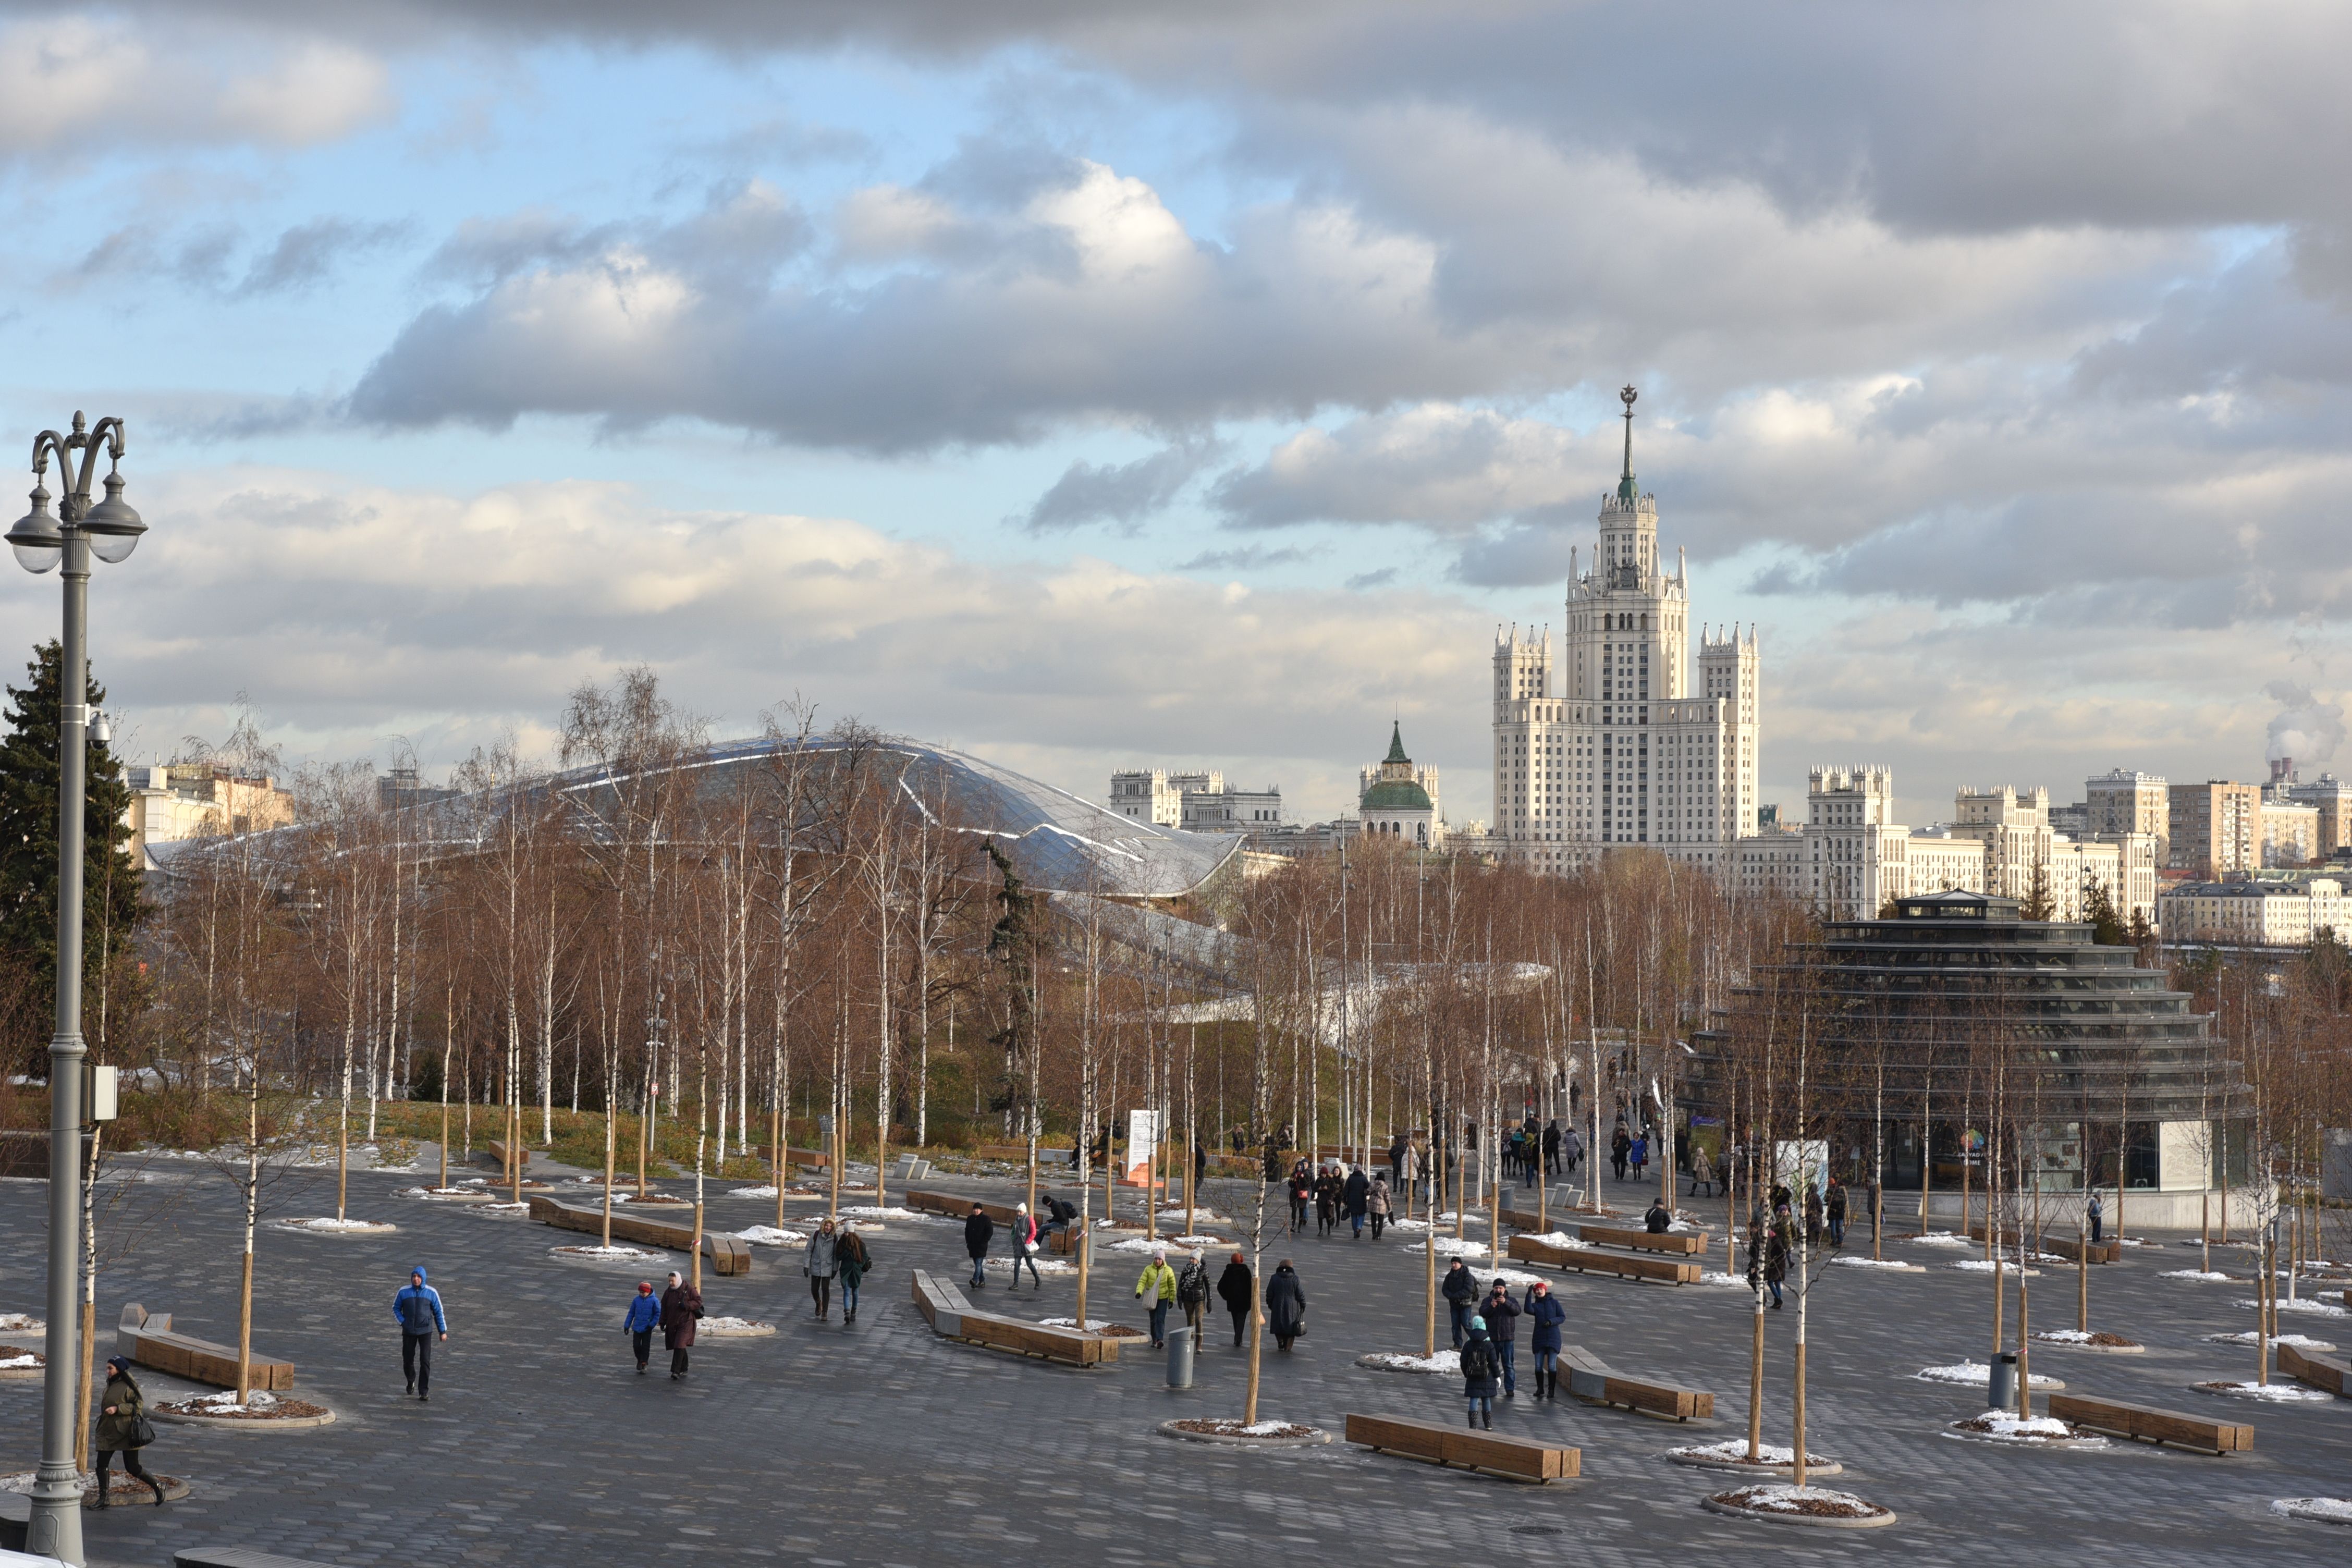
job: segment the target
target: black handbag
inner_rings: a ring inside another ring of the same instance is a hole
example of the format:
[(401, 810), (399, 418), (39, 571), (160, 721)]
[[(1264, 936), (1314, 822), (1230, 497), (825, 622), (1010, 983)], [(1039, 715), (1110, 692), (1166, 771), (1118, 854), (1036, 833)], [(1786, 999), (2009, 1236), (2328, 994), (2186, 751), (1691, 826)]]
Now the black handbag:
[(146, 1447), (156, 1441), (157, 1432), (143, 1411), (132, 1417), (130, 1434), (130, 1447), (135, 1448)]

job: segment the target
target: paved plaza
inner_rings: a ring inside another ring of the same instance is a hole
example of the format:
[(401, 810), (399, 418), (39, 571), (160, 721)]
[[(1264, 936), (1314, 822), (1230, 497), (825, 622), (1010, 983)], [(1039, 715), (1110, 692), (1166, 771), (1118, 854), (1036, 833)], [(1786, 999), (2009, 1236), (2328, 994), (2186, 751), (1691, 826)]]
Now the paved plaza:
[[(1745, 1434), (1748, 1300), (1740, 1290), (1558, 1277), (1570, 1335), (1618, 1366), (1714, 1390), (1718, 1419), (1679, 1426), (1610, 1409), (1500, 1402), (1496, 1428), (1559, 1437), (1582, 1448), (1581, 1479), (1534, 1489), (1346, 1447), (1249, 1454), (1162, 1438), (1156, 1424), (1180, 1415), (1239, 1415), (1244, 1367), (1215, 1317), (1192, 1391), (1166, 1390), (1161, 1360), (1130, 1341), (1117, 1369), (1086, 1373), (934, 1339), (908, 1300), (910, 1267), (965, 1274), (957, 1226), (896, 1219), (870, 1241), (877, 1260), (859, 1323), (813, 1322), (796, 1252), (762, 1247), (749, 1277), (704, 1280), (709, 1312), (772, 1321), (773, 1338), (703, 1341), (688, 1384), (635, 1373), (618, 1322), (638, 1270), (557, 1261), (548, 1249), (579, 1239), (529, 1223), (394, 1195), (415, 1176), (353, 1175), (353, 1215), (398, 1222), (396, 1236), (345, 1238), (266, 1230), (260, 1243), (255, 1347), (297, 1363), (299, 1394), (336, 1410), (334, 1426), (278, 1436), (164, 1426), (148, 1463), (194, 1485), (185, 1502), (87, 1516), (93, 1563), (165, 1564), (177, 1546), (229, 1542), (328, 1563), (622, 1564), (656, 1558), (859, 1564), (1573, 1562), (1598, 1564), (1711, 1562), (1763, 1552), (1825, 1561), (2342, 1563), (2352, 1531), (2273, 1517), (2273, 1498), (2352, 1492), (2352, 1401), (2272, 1408), (2213, 1399), (2188, 1384), (2251, 1373), (2251, 1352), (2201, 1338), (2251, 1326), (2241, 1287), (2158, 1279), (2197, 1261), (2193, 1248), (2144, 1249), (2093, 1274), (2094, 1324), (2145, 1342), (2144, 1357), (2037, 1351), (2034, 1368), (2076, 1389), (2252, 1421), (2256, 1450), (2229, 1459), (2120, 1445), (2102, 1453), (2033, 1456), (1939, 1436), (1982, 1401), (1915, 1378), (1921, 1367), (1988, 1356), (1990, 1287), (1945, 1265), (1958, 1254), (1887, 1243), (1927, 1274), (1830, 1268), (1813, 1296), (1810, 1447), (1845, 1464), (1844, 1486), (1899, 1511), (1897, 1527), (1857, 1535), (1739, 1522), (1702, 1512), (1697, 1498), (1731, 1481), (1667, 1463), (1664, 1449)], [(1307, 1334), (1292, 1355), (1265, 1354), (1262, 1414), (1337, 1429), (1349, 1410), (1460, 1421), (1459, 1381), (1358, 1369), (1360, 1353), (1420, 1349), (1422, 1258), (1397, 1242), (1279, 1236), (1267, 1258), (1295, 1258), (1309, 1300)], [(175, 1328), (234, 1341), (237, 1236), (235, 1190), (191, 1162), (151, 1162), (113, 1223), (137, 1227), (138, 1250), (100, 1276), (99, 1319), (106, 1341), (125, 1301), (174, 1313)], [(429, 1405), (403, 1398), (391, 1300), (415, 1262), (429, 1266), (452, 1322)], [(40, 1312), (44, 1185), (0, 1182), (0, 1310)], [(38, 1451), (37, 1384), (0, 1385), (8, 1469), (30, 1469)], [(1786, 1443), (1792, 1308), (1769, 1316), (1768, 1440)], [(1142, 1324), (1129, 1295), (1141, 1257), (1109, 1252), (1094, 1285), (1093, 1315)], [(1076, 1290), (1066, 1276), (1009, 1299), (996, 1275), (973, 1303), (988, 1310), (1067, 1316)], [(301, 1172), (273, 1193), (278, 1215), (332, 1212), (333, 1173)], [(2072, 1327), (2074, 1279), (2061, 1269), (2035, 1281), (2038, 1325)], [(771, 1222), (773, 1202), (714, 1195), (712, 1229)], [(2284, 1328), (2352, 1344), (2352, 1321), (2297, 1318)], [(1007, 1197), (1013, 1186), (944, 1179), (925, 1185)], [(1248, 1185), (1211, 1184), (1215, 1206), (1249, 1202)], [(152, 1398), (174, 1384), (142, 1373)]]

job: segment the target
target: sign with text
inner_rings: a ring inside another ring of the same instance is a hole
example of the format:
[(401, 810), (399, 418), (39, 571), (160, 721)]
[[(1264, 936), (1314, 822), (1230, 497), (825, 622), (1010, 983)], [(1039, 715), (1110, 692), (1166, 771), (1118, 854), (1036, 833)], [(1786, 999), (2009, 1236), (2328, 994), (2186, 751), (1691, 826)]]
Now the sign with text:
[(1158, 1114), (1151, 1110), (1130, 1110), (1129, 1120), (1126, 1179), (1129, 1184), (1140, 1185), (1150, 1179), (1151, 1162), (1160, 1134)]

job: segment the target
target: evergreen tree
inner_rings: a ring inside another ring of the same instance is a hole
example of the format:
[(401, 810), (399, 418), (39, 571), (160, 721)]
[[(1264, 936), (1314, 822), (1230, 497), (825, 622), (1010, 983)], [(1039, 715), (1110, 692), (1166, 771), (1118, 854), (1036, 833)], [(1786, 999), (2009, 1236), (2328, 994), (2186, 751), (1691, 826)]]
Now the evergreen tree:
[(2047, 861), (2038, 859), (2033, 866), (2030, 882), (2021, 903), (2020, 913), (2021, 920), (2045, 921), (2053, 918), (2055, 904)]
[(2085, 897), (2085, 916), (2093, 927), (2093, 939), (2095, 944), (2123, 946), (2134, 944), (2133, 933), (2122, 919), (2104, 884), (2093, 879), (2088, 886)]
[[(55, 996), (61, 645), (53, 639), (37, 647), (26, 688), (7, 687), (6, 730), (0, 732), (0, 956), (26, 999), (5, 1048), (22, 1069), (45, 1078), (48, 1013)], [(120, 763), (105, 746), (89, 747), (85, 805), (84, 975), (90, 989), (99, 984), (107, 948), (118, 966), (130, 950), (131, 934), (144, 910), (138, 867), (131, 858), (127, 815), (131, 796)], [(101, 704), (105, 690), (93, 679), (87, 689), (90, 706)]]

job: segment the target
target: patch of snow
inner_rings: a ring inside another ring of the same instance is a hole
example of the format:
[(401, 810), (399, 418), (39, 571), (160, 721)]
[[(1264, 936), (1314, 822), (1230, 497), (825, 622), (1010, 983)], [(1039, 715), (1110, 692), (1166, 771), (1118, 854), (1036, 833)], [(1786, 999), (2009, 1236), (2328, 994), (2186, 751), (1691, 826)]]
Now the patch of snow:
[[(1052, 1317), (1038, 1321), (1044, 1326), (1074, 1329), (1081, 1327), (1075, 1317)], [(1096, 1332), (1117, 1325), (1108, 1321), (1089, 1319), (1084, 1326), (1086, 1331)]]
[(1903, 1238), (1914, 1245), (1959, 1248), (1978, 1245), (1969, 1238), (1958, 1233), (1945, 1232), (1930, 1232), (1921, 1235)]
[(1563, 1231), (1552, 1231), (1528, 1237), (1530, 1240), (1550, 1247), (1565, 1249), (1587, 1249), (1591, 1245)]
[(386, 1232), (395, 1230), (397, 1226), (388, 1223), (330, 1216), (320, 1216), (313, 1218), (290, 1219), (278, 1222), (285, 1228), (332, 1233)]
[(0, 1314), (0, 1331), (26, 1333), (46, 1331), (46, 1321), (24, 1313)]
[(777, 1189), (772, 1184), (733, 1188), (727, 1195), (740, 1198), (755, 1199), (763, 1198), (772, 1199), (777, 1196)]
[(1273, 1436), (1286, 1431), (1292, 1424), (1277, 1419), (1268, 1419), (1243, 1426), (1240, 1430), (1246, 1435), (1255, 1436)]
[[(2298, 1350), (2321, 1353), (2333, 1352), (2336, 1347), (2333, 1342), (2297, 1334), (2283, 1334), (2270, 1338), (2271, 1344), (2291, 1346)], [(2219, 1333), (2204, 1336), (2208, 1342), (2249, 1346), (2256, 1342), (2256, 1335), (2252, 1330), (2235, 1333)]]
[(247, 1402), (240, 1404), (234, 1390), (226, 1390), (215, 1394), (194, 1396), (187, 1400), (173, 1402), (176, 1405), (186, 1407), (199, 1415), (235, 1415), (275, 1410), (278, 1402), (274, 1394), (263, 1390), (250, 1390)]
[(2238, 1397), (2273, 1403), (2329, 1402), (2336, 1396), (2325, 1391), (2290, 1383), (2260, 1384), (2250, 1382), (2205, 1382), (2195, 1385), (2202, 1391), (2231, 1397)]
[(1485, 1258), (1490, 1250), (1486, 1244), (1444, 1237), (1437, 1237), (1431, 1242), (1416, 1243), (1407, 1247), (1406, 1251), (1427, 1251), (1433, 1245), (1440, 1257)]
[(0, 1371), (27, 1370), (43, 1364), (38, 1355), (29, 1352), (0, 1359)]
[(773, 1334), (775, 1331), (772, 1323), (732, 1316), (705, 1318), (697, 1325), (698, 1332), (722, 1338), (730, 1337), (757, 1337)]
[(1424, 1357), (1401, 1353), (1377, 1352), (1358, 1358), (1358, 1364), (1389, 1371), (1441, 1375), (1459, 1375), (1461, 1370), (1459, 1352), (1453, 1350), (1441, 1350), (1432, 1356)]
[[(1709, 1445), (1679, 1447), (1666, 1450), (1670, 1456), (1692, 1459), (1743, 1461), (1748, 1460), (1748, 1445), (1745, 1439), (1729, 1439)], [(1795, 1452), (1792, 1447), (1759, 1444), (1759, 1463), (1766, 1465), (1789, 1465), (1794, 1463)], [(1808, 1465), (1826, 1465), (1831, 1461), (1821, 1456), (1809, 1456)]]
[(1138, 1238), (1115, 1242), (1109, 1245), (1108, 1250), (1147, 1254), (1181, 1249), (1166, 1240), (1152, 1241)]
[[(1920, 1380), (1949, 1384), (1990, 1386), (1991, 1367), (1988, 1364), (1966, 1360), (1959, 1363), (1922, 1369), (1916, 1376)], [(2034, 1374), (2031, 1380), (2034, 1389), (2063, 1389), (2063, 1381)]]
[(844, 1205), (837, 1212), (843, 1216), (863, 1219), (900, 1219), (938, 1224), (953, 1224), (958, 1222), (946, 1217), (924, 1214), (899, 1206), (869, 1205)]
[(658, 1258), (666, 1255), (658, 1252), (625, 1246), (562, 1246), (550, 1248), (552, 1256), (603, 1261), (626, 1261)]
[[(2278, 1311), (2340, 1319), (2352, 1317), (2352, 1310), (2321, 1301), (2305, 1299), (2278, 1299), (2273, 1304)], [(2239, 1309), (2251, 1311), (2256, 1310), (2258, 1304), (2251, 1299), (2241, 1299), (2234, 1303)]]
[(1885, 1260), (1842, 1255), (1831, 1259), (1834, 1266), (1872, 1269), (1907, 1271), (1915, 1269), (1918, 1267), (1895, 1260)]
[(1223, 1247), (1231, 1245), (1222, 1237), (1212, 1236), (1188, 1235), (1169, 1238), (1173, 1244), (1185, 1247)]
[[(1946, 1266), (1952, 1268), (1969, 1272), (1991, 1274), (1997, 1266), (1994, 1261), (1981, 1258), (1973, 1258), (1955, 1261)], [(1998, 1266), (2004, 1276), (2011, 1276), (2018, 1272), (2018, 1264), (2004, 1258)], [(2028, 1269), (2024, 1273), (2030, 1278), (2039, 1277), (2039, 1270)]]
[(1875, 1517), (1885, 1510), (1850, 1493), (1810, 1486), (1801, 1489), (1791, 1485), (1759, 1485), (1742, 1488), (1721, 1496), (1721, 1500), (1733, 1505), (1763, 1511), (1796, 1513), (1809, 1511), (1807, 1505), (1829, 1505), (1839, 1510)]
[(801, 1231), (767, 1226), (753, 1226), (733, 1233), (739, 1239), (751, 1244), (786, 1246), (806, 1244), (808, 1234)]
[(1718, 1271), (1703, 1272), (1698, 1281), (1702, 1285), (1736, 1288), (1745, 1289), (1752, 1289), (1750, 1282), (1742, 1276)]
[(529, 1203), (505, 1202), (491, 1203), (468, 1205), (465, 1212), (483, 1215), (504, 1218), (527, 1215), (529, 1209)]
[(2231, 1282), (2231, 1277), (2224, 1272), (2197, 1269), (2182, 1269), (2160, 1272), (2159, 1278), (2207, 1282)]
[[(2352, 1524), (2352, 1500), (2307, 1497), (2274, 1500), (2270, 1505), (2270, 1511), (2280, 1516), (2315, 1520), (2338, 1524)], [(27, 1489), (15, 1488), (12, 1484), (8, 1489)]]
[[(1076, 1270), (1075, 1265), (1061, 1258), (1040, 1255), (1022, 1261), (1024, 1273), (1029, 1263), (1033, 1261), (1039, 1274), (1047, 1276), (1075, 1274)], [(1010, 1270), (1014, 1261), (1011, 1257), (992, 1257), (985, 1258), (985, 1268), (990, 1272)]]
[[(1192, 1212), (1194, 1223), (1223, 1224), (1234, 1224), (1229, 1217), (1211, 1211), (1204, 1206), (1197, 1206)], [(1180, 1206), (1166, 1208), (1160, 1211), (1160, 1218), (1163, 1221), (1173, 1221), (1181, 1222), (1185, 1216), (1185, 1210)]]

